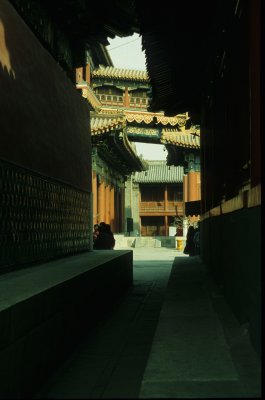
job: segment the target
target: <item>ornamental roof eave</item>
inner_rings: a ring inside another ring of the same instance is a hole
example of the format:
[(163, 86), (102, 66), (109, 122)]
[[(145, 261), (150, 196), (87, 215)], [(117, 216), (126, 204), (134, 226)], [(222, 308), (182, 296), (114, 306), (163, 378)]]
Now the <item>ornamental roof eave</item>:
[(102, 146), (102, 142), (103, 143), (107, 141), (112, 143), (112, 147), (119, 156), (121, 160), (121, 165), (127, 164), (128, 168), (130, 172), (137, 171), (141, 171), (146, 170), (147, 166), (144, 160), (140, 157), (138, 155), (134, 149), (133, 145), (129, 141), (125, 132), (126, 121), (123, 116), (117, 115), (116, 117), (112, 116), (100, 116), (96, 115), (91, 118), (91, 128), (92, 146)]
[(115, 115), (109, 116), (100, 116), (96, 114), (91, 113), (90, 126), (91, 134), (92, 138), (94, 136), (112, 132), (118, 129), (123, 129), (125, 125), (124, 126), (125, 121), (124, 117), (123, 117), (119, 115), (113, 116)]
[(146, 110), (134, 110), (123, 107), (118, 109), (117, 108), (107, 107), (102, 106), (99, 112), (101, 114), (110, 114), (114, 113), (115, 114), (119, 112), (119, 111), (123, 113), (128, 123), (136, 123), (153, 124), (172, 127), (176, 127), (177, 126), (179, 130), (185, 130), (185, 126), (187, 122), (190, 118), (188, 113), (182, 114), (178, 114), (172, 117), (165, 116), (163, 112), (150, 112)]
[[(92, 137), (95, 136), (109, 133), (126, 127), (127, 123), (129, 123), (128, 116), (124, 111), (120, 112), (116, 109), (116, 113), (108, 114), (99, 112), (91, 112), (91, 122), (90, 124)], [(161, 133), (161, 137), (160, 142), (163, 144), (169, 144), (181, 147), (200, 149), (200, 131), (198, 130), (191, 129), (183, 131), (178, 131), (177, 129), (163, 128)]]
[(87, 100), (90, 105), (92, 110), (99, 110), (102, 106), (102, 104), (98, 97), (97, 97), (95, 93), (87, 82), (81, 82), (83, 83), (78, 83), (76, 84), (76, 88), (79, 90), (81, 90), (82, 96), (83, 98), (87, 99)]
[(163, 129), (162, 132), (161, 143), (168, 144), (173, 144), (177, 146), (190, 148), (199, 149), (200, 149), (200, 136), (199, 131), (189, 130), (182, 132), (177, 131), (175, 130), (167, 129)]
[(157, 125), (161, 124), (161, 125), (165, 126), (169, 125), (170, 126), (178, 126), (181, 130), (182, 126), (185, 129), (186, 120), (185, 117), (176, 116), (172, 117), (167, 117), (158, 113), (152, 113), (150, 112), (146, 113), (132, 112), (125, 110), (125, 112), (126, 120), (131, 123), (135, 122), (138, 123), (143, 123), (148, 124), (153, 123)]
[(100, 65), (99, 68), (95, 69), (92, 73), (92, 78), (105, 78), (114, 79), (127, 80), (143, 82), (149, 82), (149, 78), (147, 72), (142, 70), (135, 70), (118, 68), (109, 66), (107, 67)]

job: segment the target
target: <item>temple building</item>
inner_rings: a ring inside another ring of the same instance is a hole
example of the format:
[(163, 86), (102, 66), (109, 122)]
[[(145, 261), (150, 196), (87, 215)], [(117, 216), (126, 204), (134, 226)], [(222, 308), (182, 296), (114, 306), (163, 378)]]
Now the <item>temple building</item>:
[[(125, 202), (125, 182), (134, 171), (140, 172), (148, 169), (149, 165), (136, 154), (134, 142), (156, 143), (165, 144), (168, 154), (167, 165), (174, 163), (184, 167), (183, 188), (184, 197), (181, 201), (187, 202), (196, 200), (199, 205), (200, 195), (200, 152), (199, 128), (192, 126), (188, 113), (167, 117), (161, 112), (155, 113), (148, 111), (150, 100), (150, 81), (147, 73), (143, 71), (115, 68), (112, 64), (110, 58), (105, 56), (107, 52), (105, 48), (101, 58), (104, 65), (100, 64), (98, 68), (93, 68), (93, 65), (78, 69), (76, 74), (77, 88), (88, 101), (91, 108), (91, 119), (92, 163), (93, 220), (94, 224), (104, 220), (109, 223), (114, 232), (127, 232), (127, 225), (128, 211)], [(160, 234), (167, 235), (169, 223), (165, 217), (172, 216), (167, 209), (167, 215), (159, 214), (162, 218), (157, 229)], [(135, 230), (140, 234), (147, 235), (150, 230), (146, 228), (145, 233), (136, 222)], [(198, 206), (192, 213), (200, 214)], [(143, 222), (147, 222), (143, 215)], [(185, 205), (181, 207), (185, 210)]]
[[(184, 215), (192, 220), (199, 219), (194, 217), (199, 217), (201, 213), (201, 207), (200, 202), (201, 198), (200, 159), (200, 131), (198, 127), (194, 127), (189, 136), (185, 131), (179, 132), (173, 129), (165, 129), (163, 140), (168, 151), (167, 162), (168, 165), (181, 165), (184, 167), (183, 186), (183, 197)], [(169, 143), (178, 144), (173, 146)]]
[(146, 71), (135, 70), (116, 68), (112, 66), (106, 67), (100, 64), (99, 68), (93, 71), (91, 81), (93, 89), (102, 104), (102, 109), (134, 109), (146, 111), (150, 101), (149, 97), (150, 97), (149, 93), (151, 88), (150, 84), (150, 80)]
[(113, 232), (124, 232), (125, 228), (125, 217), (124, 213), (125, 207), (125, 184), (127, 177), (134, 171), (141, 171), (147, 168), (146, 163), (137, 156), (134, 144), (129, 142), (126, 133), (123, 119), (117, 117), (103, 118), (91, 117), (91, 124), (92, 154), (92, 181), (93, 203), (93, 223), (98, 223), (102, 221), (110, 224)]
[[(145, 170), (147, 167), (146, 163), (137, 155), (134, 143), (130, 142), (126, 130), (126, 119), (122, 112), (123, 105), (128, 101), (122, 95), (125, 87), (118, 98), (115, 87), (110, 89), (104, 85), (102, 91), (98, 92), (97, 86), (91, 84), (91, 80), (90, 71), (93, 71), (92, 65), (88, 65), (84, 68), (78, 68), (76, 72), (77, 88), (88, 102), (90, 107), (90, 114), (91, 118), (90, 127), (92, 150), (92, 175), (93, 211), (93, 225), (102, 221), (109, 223), (113, 232), (125, 232), (125, 183), (127, 178), (132, 172)], [(107, 65), (112, 65), (111, 61), (106, 57), (101, 57), (101, 60)], [(106, 70), (116, 70), (112, 67), (106, 67)], [(148, 81), (146, 73), (142, 72), (145, 76), (145, 80)], [(112, 107), (103, 107), (111, 103)], [(102, 55), (106, 56), (106, 49)], [(99, 71), (103, 69), (101, 64)], [(115, 110), (114, 106), (118, 106)]]
[[(182, 166), (167, 166), (165, 161), (157, 161), (147, 161), (148, 165), (148, 170), (140, 172), (133, 173), (126, 183), (126, 217), (133, 219), (133, 236), (162, 236), (175, 235), (177, 229), (176, 222), (176, 217), (183, 218), (183, 177), (184, 175)], [(181, 228), (180, 236), (183, 233)]]

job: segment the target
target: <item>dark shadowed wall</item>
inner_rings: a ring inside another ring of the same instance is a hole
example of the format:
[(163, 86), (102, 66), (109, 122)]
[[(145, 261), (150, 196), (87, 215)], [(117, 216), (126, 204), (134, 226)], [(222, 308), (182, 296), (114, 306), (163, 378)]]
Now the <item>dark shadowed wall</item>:
[(70, 254), (89, 249), (90, 243), (91, 154), (90, 147), (89, 114), (88, 106), (66, 74), (30, 30), (8, 1), (1, 0), (0, 5), (0, 137), (0, 149), (1, 201), (1, 217), (2, 227), (1, 234), (0, 267), (17, 265)]

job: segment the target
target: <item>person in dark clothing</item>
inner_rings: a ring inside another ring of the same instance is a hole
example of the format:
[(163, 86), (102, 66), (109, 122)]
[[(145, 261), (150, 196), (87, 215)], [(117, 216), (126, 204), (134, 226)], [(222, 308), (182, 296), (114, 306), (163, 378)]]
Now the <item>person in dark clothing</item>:
[(196, 229), (195, 227), (193, 240), (194, 244), (194, 255), (199, 255), (200, 253), (200, 222), (199, 220)]
[(107, 249), (113, 249), (115, 244), (115, 240), (108, 224), (101, 222), (99, 225), (99, 233), (94, 243), (94, 249), (98, 250)]
[(97, 224), (94, 225), (93, 238), (93, 243), (95, 242), (99, 233), (99, 225)]
[(193, 226), (191, 224), (188, 229), (186, 241), (186, 245), (184, 249), (184, 254), (189, 254), (189, 256), (193, 256), (195, 255), (195, 251), (194, 236), (195, 230)]
[(109, 224), (106, 224), (105, 227), (107, 234), (111, 237), (109, 238), (110, 248), (113, 249), (114, 249), (115, 243), (115, 239), (113, 234), (111, 230), (111, 228)]

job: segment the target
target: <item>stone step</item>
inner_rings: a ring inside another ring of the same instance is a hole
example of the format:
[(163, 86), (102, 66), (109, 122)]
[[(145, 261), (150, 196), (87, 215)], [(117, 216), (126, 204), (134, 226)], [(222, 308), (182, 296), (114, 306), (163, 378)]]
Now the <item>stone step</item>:
[(116, 241), (115, 245), (115, 249), (130, 247), (140, 247), (157, 248), (162, 247), (171, 248), (175, 248), (176, 244), (175, 237), (170, 236), (146, 237), (145, 236), (139, 237), (130, 237), (122, 235), (116, 234), (118, 235), (114, 235)]

